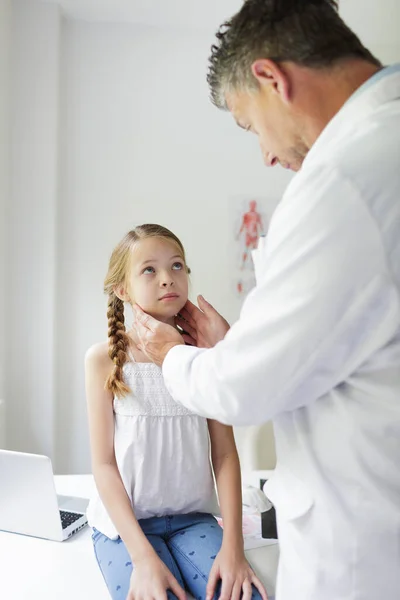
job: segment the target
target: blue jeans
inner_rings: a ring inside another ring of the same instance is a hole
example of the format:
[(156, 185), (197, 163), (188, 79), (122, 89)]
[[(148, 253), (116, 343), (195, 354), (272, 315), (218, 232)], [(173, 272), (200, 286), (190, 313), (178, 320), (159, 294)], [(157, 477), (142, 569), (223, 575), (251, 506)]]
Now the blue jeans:
[[(204, 600), (206, 595), (206, 588), (210, 572), (215, 558), (221, 547), (222, 539), (222, 530), (213, 515), (202, 513), (192, 513), (192, 514), (150, 518), (139, 521), (141, 528), (154, 549), (182, 587), (192, 594), (196, 600)], [(117, 600), (125, 600), (129, 591), (130, 579), (133, 567), (131, 559), (124, 544), (121, 539), (111, 540), (94, 528), (92, 536), (96, 558), (112, 599)], [(253, 586), (253, 600), (261, 600), (259, 593)], [(175, 600), (176, 596), (168, 590), (168, 600)], [(220, 593), (217, 589), (217, 598)]]

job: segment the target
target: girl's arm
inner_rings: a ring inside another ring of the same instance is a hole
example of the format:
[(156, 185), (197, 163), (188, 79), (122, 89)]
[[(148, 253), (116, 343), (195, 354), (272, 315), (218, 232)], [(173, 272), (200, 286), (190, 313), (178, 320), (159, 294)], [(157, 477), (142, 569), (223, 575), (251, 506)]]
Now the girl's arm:
[(234, 547), (243, 551), (242, 516), (242, 498), (240, 464), (233, 433), (232, 427), (224, 425), (216, 421), (209, 420), (208, 425), (211, 443), (211, 457), (216, 481), (219, 500), (223, 522), (223, 544), (230, 547)]
[(120, 475), (116, 461), (114, 449), (114, 430), (113, 397), (111, 392), (104, 389), (105, 383), (113, 365), (108, 355), (108, 344), (100, 344), (90, 348), (85, 357), (85, 373), (92, 465), (93, 474), (100, 497), (110, 517), (124, 542), (134, 563), (149, 555), (155, 555), (154, 550), (143, 533), (137, 521)]
[(211, 455), (216, 481), (223, 523), (223, 540), (221, 549), (215, 560), (209, 576), (206, 600), (210, 600), (215, 596), (218, 581), (222, 581), (220, 600), (251, 600), (252, 594), (252, 584), (257, 588), (263, 600), (267, 600), (267, 595), (264, 587), (247, 562), (244, 552), (244, 545), (242, 529), (242, 501), (240, 465), (232, 428), (215, 421), (209, 420), (208, 424), (211, 443)]

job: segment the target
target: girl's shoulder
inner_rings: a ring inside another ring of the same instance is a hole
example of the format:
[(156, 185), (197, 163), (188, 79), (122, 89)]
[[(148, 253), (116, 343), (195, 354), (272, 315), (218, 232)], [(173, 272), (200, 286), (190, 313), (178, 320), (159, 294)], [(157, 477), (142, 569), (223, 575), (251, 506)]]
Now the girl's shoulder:
[(87, 351), (85, 355), (85, 365), (86, 369), (95, 369), (96, 371), (109, 372), (113, 367), (113, 363), (109, 355), (109, 345), (108, 341), (105, 342), (97, 343), (91, 346)]

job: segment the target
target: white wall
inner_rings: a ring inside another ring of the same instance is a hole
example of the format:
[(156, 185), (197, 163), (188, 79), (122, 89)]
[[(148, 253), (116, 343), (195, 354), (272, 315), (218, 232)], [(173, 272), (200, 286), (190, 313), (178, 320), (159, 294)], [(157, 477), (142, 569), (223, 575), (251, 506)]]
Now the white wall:
[(12, 36), (11, 181), (11, 195), (8, 209), (7, 240), (9, 260), (6, 333), (7, 347), (7, 380), (6, 384), (8, 444), (14, 449), (44, 453), (52, 456), (54, 452), (54, 415), (55, 411), (54, 380), (55, 338), (56, 234), (58, 154), (58, 112), (60, 13), (58, 6), (24, 0), (14, 0), (12, 7)]
[[(238, 306), (232, 295), (229, 274), (229, 197), (242, 193), (280, 197), (290, 176), (281, 169), (265, 170), (255, 139), (236, 128), (227, 114), (220, 113), (209, 103), (205, 75), (212, 35), (135, 26), (64, 21), (60, 30), (60, 16), (54, 6), (18, 0), (15, 5), (14, 55), (15, 94), (13, 146), (13, 203), (10, 226), (13, 279), (8, 333), (12, 331), (8, 388), (11, 400), (8, 424), (9, 446), (52, 454), (59, 472), (84, 472), (90, 469), (84, 391), (83, 357), (87, 346), (106, 337), (105, 299), (102, 295), (102, 283), (111, 249), (128, 228), (146, 221), (157, 221), (174, 230), (185, 244), (193, 274), (193, 295), (201, 291), (232, 321), (237, 317)], [(393, 23), (400, 12), (396, 2), (369, 3), (358, 0), (344, 0), (342, 12), (384, 62), (400, 60), (400, 41)], [(245, 436), (239, 432), (237, 440), (247, 456)]]
[(361, 39), (365, 46), (369, 48), (384, 64), (389, 64), (400, 61), (400, 38), (399, 34), (400, 20), (400, 4), (399, 0), (339, 0), (340, 13), (342, 17)]
[(210, 39), (194, 33), (165, 32), (142, 27), (65, 22), (63, 38), (62, 145), (61, 200), (59, 218), (59, 307), (58, 330), (62, 344), (59, 348), (58, 389), (60, 430), (58, 455), (60, 468), (88, 469), (86, 420), (76, 418), (85, 411), (83, 388), (83, 355), (92, 343), (106, 338), (105, 300), (102, 296), (102, 283), (112, 248), (129, 228), (144, 222), (158, 222), (171, 228), (184, 241), (193, 275), (193, 293), (202, 292), (230, 319), (236, 318), (238, 309), (231, 290), (228, 247), (231, 235), (228, 202), (231, 194), (254, 193), (279, 198), (290, 176), (282, 170), (266, 171), (254, 139), (235, 128), (229, 115), (219, 113), (209, 102), (205, 75)]
[(6, 228), (6, 217), (9, 193), (9, 103), (10, 71), (9, 67), (10, 51), (11, 6), (9, 0), (0, 0), (0, 119), (0, 448), (5, 445), (5, 406), (3, 402), (5, 397), (5, 356), (6, 342), (5, 333), (6, 313), (5, 306), (7, 289), (6, 288), (6, 244), (5, 240)]

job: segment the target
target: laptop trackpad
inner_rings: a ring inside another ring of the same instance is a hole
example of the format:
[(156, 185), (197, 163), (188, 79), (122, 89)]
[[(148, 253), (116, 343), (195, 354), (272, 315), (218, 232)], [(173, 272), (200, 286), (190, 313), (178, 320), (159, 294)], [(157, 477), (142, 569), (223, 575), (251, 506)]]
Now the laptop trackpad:
[(85, 513), (89, 502), (89, 500), (85, 498), (64, 496), (58, 495), (58, 503), (59, 509), (66, 511), (78, 512)]

